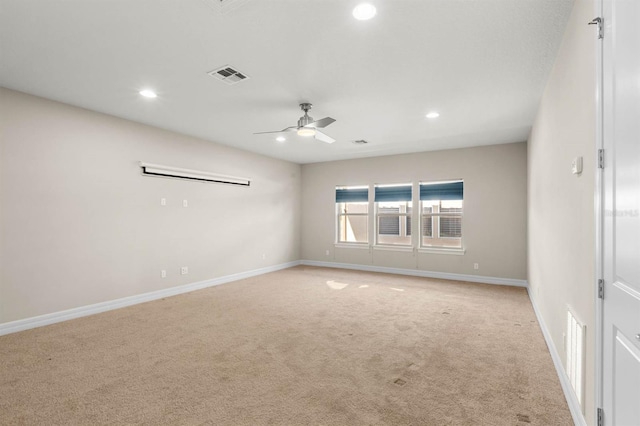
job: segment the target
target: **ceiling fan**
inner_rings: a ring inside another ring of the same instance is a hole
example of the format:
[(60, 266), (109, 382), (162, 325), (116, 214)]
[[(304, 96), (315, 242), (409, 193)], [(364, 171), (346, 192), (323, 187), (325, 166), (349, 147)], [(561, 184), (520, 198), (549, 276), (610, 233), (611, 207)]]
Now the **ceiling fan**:
[(319, 128), (323, 128), (335, 122), (336, 120), (330, 117), (326, 117), (316, 121), (308, 115), (308, 111), (312, 108), (312, 103), (301, 103), (300, 106), (305, 115), (299, 118), (297, 126), (292, 126), (279, 131), (262, 132), (254, 133), (255, 134), (281, 133), (288, 132), (296, 132), (298, 136), (309, 137), (313, 136), (317, 140), (328, 143), (332, 143), (336, 140), (318, 130)]

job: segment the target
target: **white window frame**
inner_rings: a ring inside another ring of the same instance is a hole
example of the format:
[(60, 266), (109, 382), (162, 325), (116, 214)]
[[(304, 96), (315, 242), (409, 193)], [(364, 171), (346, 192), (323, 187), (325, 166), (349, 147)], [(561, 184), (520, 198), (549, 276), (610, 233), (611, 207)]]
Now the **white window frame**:
[[(373, 226), (374, 244), (374, 248), (396, 250), (402, 251), (409, 250), (413, 250), (414, 245), (413, 236), (414, 225), (411, 222), (412, 235), (406, 235), (407, 227), (407, 218), (412, 217), (408, 220), (413, 220), (415, 209), (415, 204), (414, 183), (399, 183), (397, 184), (375, 184), (373, 187), (374, 197), (369, 199), (373, 202), (374, 213)], [(405, 211), (402, 213), (402, 206), (399, 213), (380, 213), (379, 203), (385, 202), (375, 202), (375, 187), (392, 187), (394, 186), (411, 186), (412, 190), (412, 197), (411, 201), (401, 201), (397, 203), (405, 203)], [(399, 237), (409, 237), (409, 243), (403, 244), (379, 243), (379, 217), (394, 217), (398, 216), (399, 224)], [(411, 208), (412, 213), (407, 213), (407, 208)]]
[[(406, 233), (409, 227), (413, 228), (411, 225), (407, 226), (407, 223), (411, 221), (406, 219), (413, 214), (407, 212), (407, 207), (413, 207), (406, 204), (412, 204), (412, 202), (405, 202), (404, 201), (405, 205), (400, 205), (399, 212), (382, 212), (378, 211), (381, 209), (376, 202), (376, 218), (379, 219), (385, 217), (392, 217), (398, 219), (398, 234), (382, 234), (385, 235), (396, 235), (400, 237), (408, 237), (412, 235)], [(379, 227), (379, 220), (376, 220), (376, 227)], [(376, 236), (379, 235), (379, 230), (377, 228)], [(401, 210), (404, 208), (404, 211)]]
[(432, 234), (438, 234), (436, 235), (432, 235), (433, 238), (444, 239), (456, 239), (460, 238), (462, 240), (463, 235), (462, 230), (462, 223), (461, 226), (461, 237), (451, 237), (441, 236), (441, 226), (440, 217), (458, 217), (462, 220), (464, 209), (464, 205), (461, 212), (443, 212), (439, 209), (443, 208), (441, 207), (442, 200), (439, 200), (438, 211), (430, 213), (423, 213), (423, 200), (420, 200), (420, 213), (421, 219), (420, 223), (421, 227), (421, 235), (420, 233), (421, 246), (426, 247), (433, 247), (431, 246), (423, 246), (422, 242), (424, 222), (423, 218), (430, 217), (432, 220)]
[[(462, 205), (460, 212), (441, 212), (442, 200), (438, 200), (438, 212), (424, 213), (424, 207), (423, 203), (428, 200), (419, 200), (419, 224), (420, 228), (418, 242), (418, 251), (424, 253), (438, 253), (461, 254), (465, 254), (464, 241), (463, 221), (464, 213), (464, 199), (461, 201)], [(432, 238), (445, 239), (460, 239), (460, 247), (451, 247), (440, 245), (425, 245), (423, 242), (423, 229), (425, 216), (432, 218)], [(460, 226), (461, 232), (461, 237), (440, 237), (440, 218), (444, 216), (447, 217), (459, 217), (461, 222)], [(417, 185), (444, 183), (463, 180), (457, 178), (456, 180), (420, 182)]]
[[(340, 211), (340, 204), (344, 204), (346, 203), (335, 202), (335, 216), (336, 220), (335, 231), (334, 246), (339, 247), (351, 247), (368, 248), (371, 240), (370, 235), (370, 228), (369, 223), (371, 198), (369, 193), (367, 204), (366, 213), (344, 213)], [(341, 217), (348, 217), (350, 216), (362, 216), (367, 217), (366, 235), (367, 241), (365, 242), (360, 242), (340, 241), (340, 221)], [(336, 189), (365, 188), (370, 192), (368, 185), (341, 185), (336, 187)], [(360, 202), (364, 204), (366, 202)]]

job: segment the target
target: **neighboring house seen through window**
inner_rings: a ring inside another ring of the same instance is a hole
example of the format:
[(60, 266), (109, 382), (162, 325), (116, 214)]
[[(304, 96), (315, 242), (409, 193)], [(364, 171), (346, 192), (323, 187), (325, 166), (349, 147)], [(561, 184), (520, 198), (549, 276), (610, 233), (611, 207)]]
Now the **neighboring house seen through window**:
[[(374, 200), (369, 200), (369, 186), (336, 187), (336, 193), (337, 243), (371, 245), (369, 233), (373, 229), (374, 238), (373, 245), (378, 246), (414, 247), (418, 248), (447, 250), (465, 253), (462, 249), (462, 226), (464, 185), (462, 181), (423, 182), (416, 184), (376, 184), (373, 189)], [(414, 225), (420, 227), (412, 239), (412, 215), (414, 206), (420, 214)], [(419, 192), (419, 200), (414, 200), (412, 196), (414, 185)], [(375, 214), (370, 218), (369, 211)]]
[(357, 187), (340, 187), (336, 188), (336, 198), (337, 220), (338, 227), (337, 232), (337, 242), (342, 243), (368, 243), (368, 186), (359, 186)]
[(381, 245), (411, 245), (411, 228), (412, 196), (412, 184), (403, 184), (401, 185), (376, 185), (375, 190), (376, 228), (376, 244)]
[(421, 234), (421, 247), (462, 248), (463, 181), (451, 181), (453, 182), (420, 183)]

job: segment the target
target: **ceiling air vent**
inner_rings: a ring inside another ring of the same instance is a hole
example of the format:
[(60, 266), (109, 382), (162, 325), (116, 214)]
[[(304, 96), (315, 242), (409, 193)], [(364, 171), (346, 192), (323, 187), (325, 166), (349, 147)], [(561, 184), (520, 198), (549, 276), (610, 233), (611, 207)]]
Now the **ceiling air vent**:
[(230, 85), (240, 82), (249, 78), (246, 74), (240, 72), (232, 67), (228, 65), (212, 71), (208, 72), (208, 74)]
[(357, 140), (353, 141), (354, 144), (363, 145), (369, 143), (365, 140)]
[(250, 0), (203, 0), (212, 6), (216, 9), (222, 14), (229, 12), (238, 8)]

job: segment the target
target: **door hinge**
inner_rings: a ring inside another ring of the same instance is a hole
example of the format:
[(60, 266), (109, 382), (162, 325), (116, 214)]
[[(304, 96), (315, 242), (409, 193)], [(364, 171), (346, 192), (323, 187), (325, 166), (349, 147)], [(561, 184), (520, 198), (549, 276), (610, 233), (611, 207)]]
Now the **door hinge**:
[(601, 17), (597, 17), (588, 23), (588, 25), (597, 25), (598, 29), (598, 39), (603, 39), (604, 35), (603, 26), (603, 20)]
[(603, 299), (604, 299), (604, 280), (602, 279), (598, 279), (598, 298)]
[(597, 408), (597, 426), (604, 426), (604, 416), (603, 409), (601, 408)]
[(598, 168), (603, 169), (604, 169), (604, 149), (599, 149), (598, 152)]

